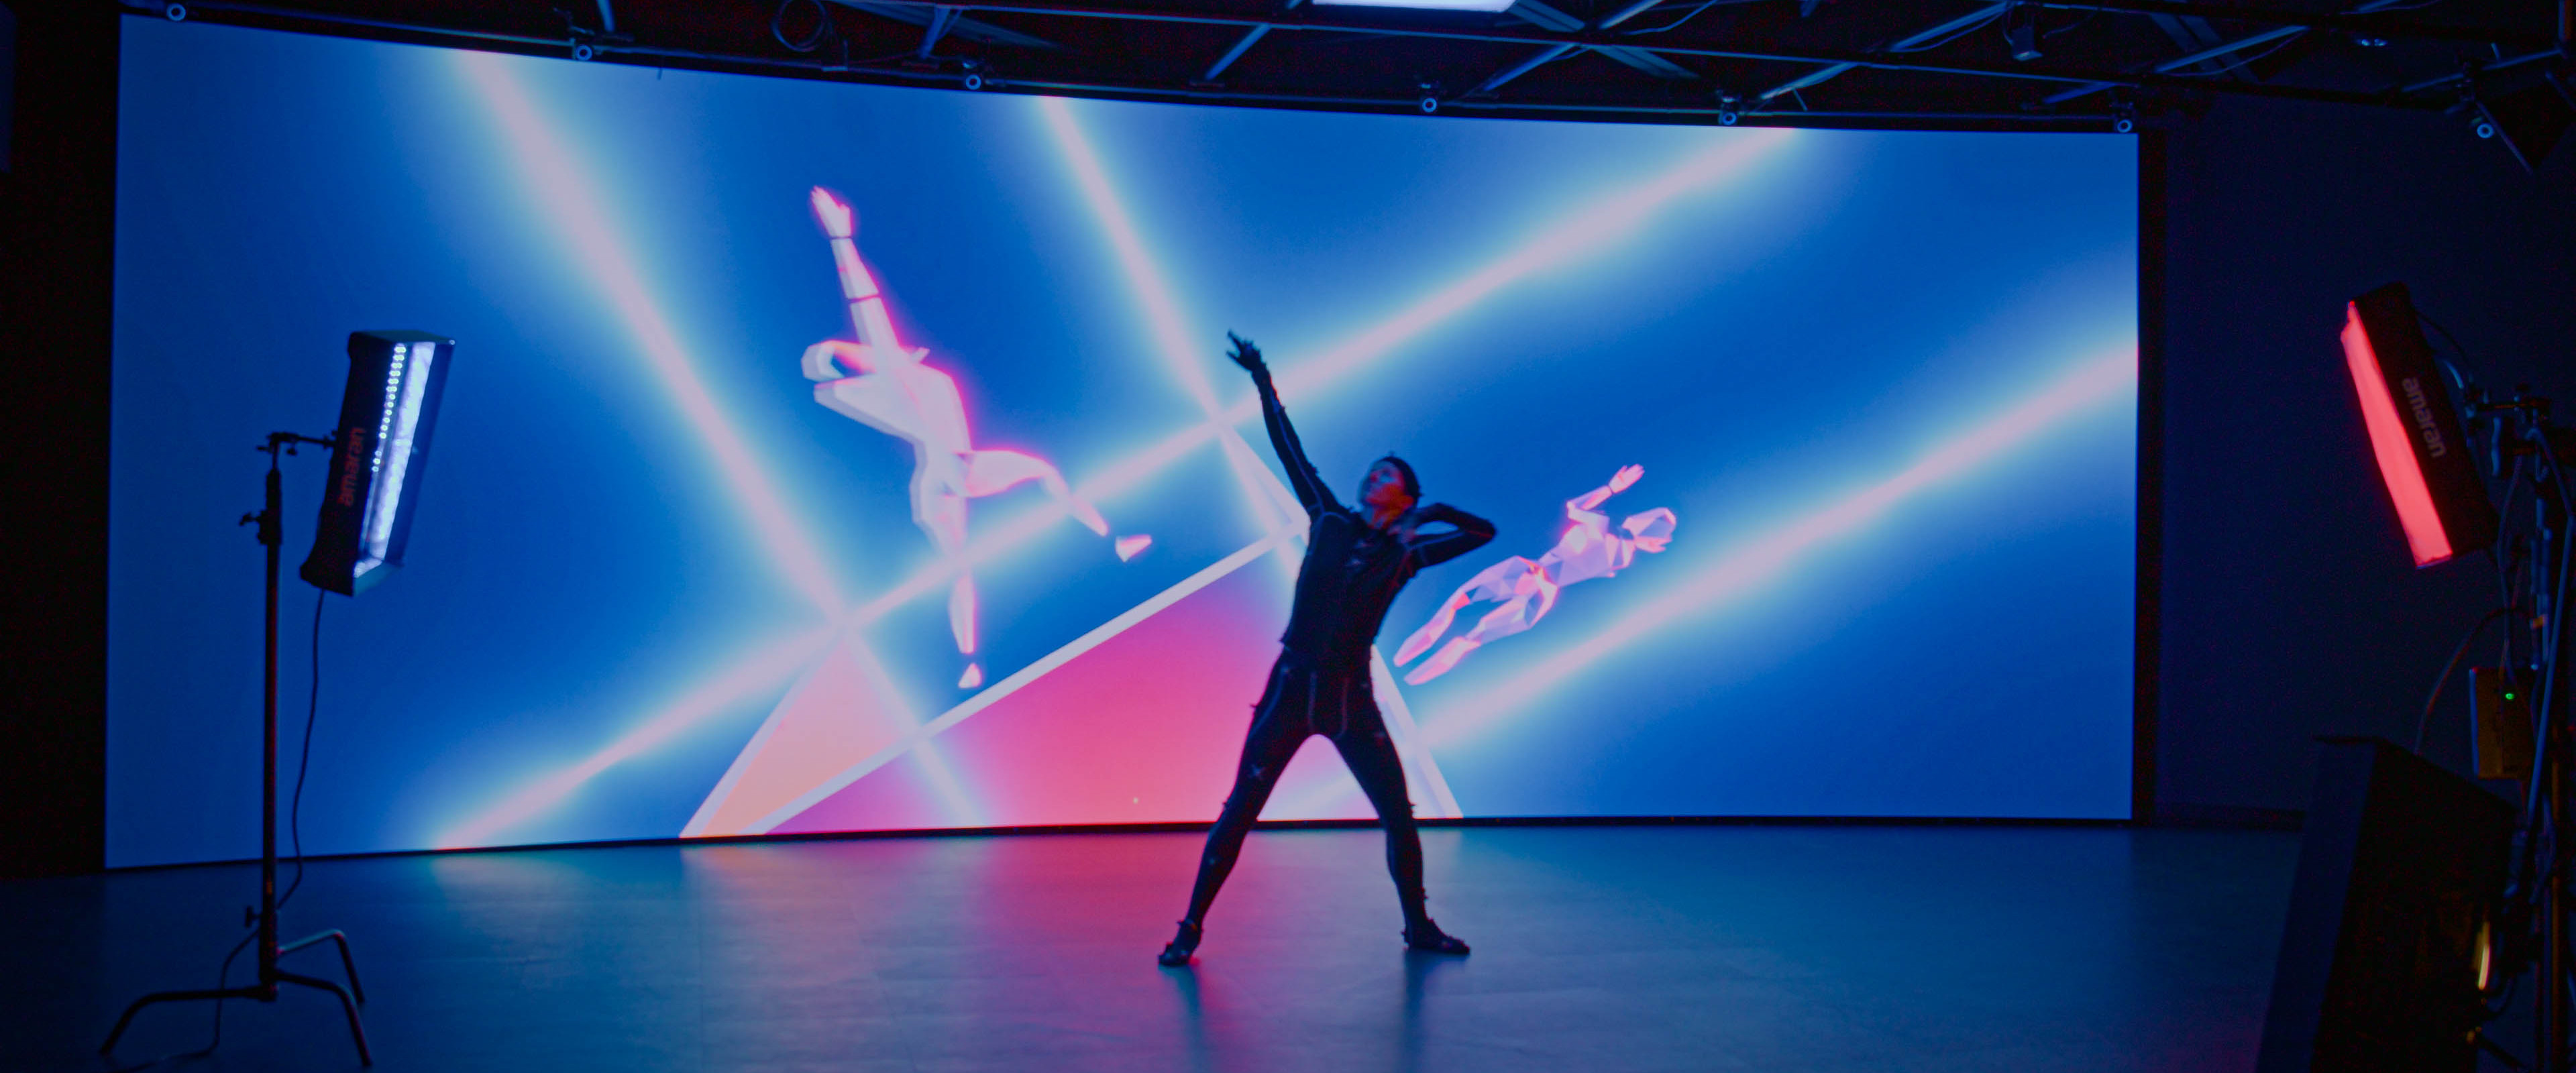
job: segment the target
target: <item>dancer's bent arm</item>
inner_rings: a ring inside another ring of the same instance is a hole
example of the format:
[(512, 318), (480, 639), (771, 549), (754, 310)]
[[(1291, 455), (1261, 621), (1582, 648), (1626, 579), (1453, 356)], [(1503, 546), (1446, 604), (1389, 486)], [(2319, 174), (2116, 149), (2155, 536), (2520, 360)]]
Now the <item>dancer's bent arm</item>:
[(1407, 549), (1415, 558), (1419, 566), (1426, 568), (1452, 559), (1482, 546), (1494, 538), (1495, 528), (1489, 521), (1443, 503), (1431, 503), (1415, 512), (1419, 523), (1444, 522), (1455, 528), (1437, 533), (1414, 533), (1407, 541)]

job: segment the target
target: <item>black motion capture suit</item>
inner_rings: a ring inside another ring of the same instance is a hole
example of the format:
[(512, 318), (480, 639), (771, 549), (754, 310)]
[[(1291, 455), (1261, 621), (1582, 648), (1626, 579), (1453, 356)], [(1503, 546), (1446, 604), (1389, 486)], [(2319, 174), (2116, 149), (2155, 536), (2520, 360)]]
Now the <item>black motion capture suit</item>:
[[(1237, 340), (1258, 388), (1268, 432), (1293, 489), (1312, 519), (1282, 651), (1255, 712), (1230, 796), (1211, 832), (1180, 934), (1160, 959), (1166, 965), (1186, 964), (1199, 939), (1199, 927), (1282, 770), (1310, 734), (1329, 737), (1386, 827), (1388, 863), (1403, 905), (1408, 943), (1420, 949), (1463, 954), (1467, 948), (1441, 933), (1425, 914), (1420, 842), (1400, 763), (1371, 692), (1371, 647), (1394, 596), (1418, 570), (1459, 556), (1492, 540), (1494, 528), (1485, 520), (1441, 504), (1423, 506), (1384, 530), (1330, 494), (1302, 449), (1256, 348)], [(1409, 467), (1391, 457), (1409, 492), (1419, 495)], [(1436, 522), (1452, 527), (1437, 533), (1417, 533), (1414, 526)]]

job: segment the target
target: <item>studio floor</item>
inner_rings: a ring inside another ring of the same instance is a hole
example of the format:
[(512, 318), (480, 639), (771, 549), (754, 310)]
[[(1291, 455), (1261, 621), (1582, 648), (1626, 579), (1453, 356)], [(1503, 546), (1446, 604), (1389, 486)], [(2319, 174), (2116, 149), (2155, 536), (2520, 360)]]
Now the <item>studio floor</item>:
[[(1434, 916), (1476, 947), (1463, 961), (1405, 954), (1377, 830), (1262, 831), (1252, 837), (1191, 970), (1160, 970), (1152, 959), (1180, 911), (1201, 839), (1195, 834), (1068, 834), (493, 852), (317, 862), (285, 917), (285, 936), (341, 927), (354, 939), (378, 1070), (688, 1070), (1797, 1071), (2251, 1071), (2297, 851), (2294, 833), (2042, 826), (1640, 826), (1441, 829), (1424, 832)], [(0, 883), (0, 1070), (105, 1070), (94, 1050), (127, 1000), (148, 990), (209, 986), (256, 890), (256, 868), (226, 865)], [(293, 989), (278, 1004), (227, 1003), (216, 1056), (164, 1067), (195, 1070), (341, 1070), (358, 1066), (335, 1000)], [(148, 1010), (117, 1050), (121, 1064), (204, 1045), (212, 1007), (201, 1003)], [(337, 960), (321, 948), (289, 956), (290, 967), (336, 979)]]

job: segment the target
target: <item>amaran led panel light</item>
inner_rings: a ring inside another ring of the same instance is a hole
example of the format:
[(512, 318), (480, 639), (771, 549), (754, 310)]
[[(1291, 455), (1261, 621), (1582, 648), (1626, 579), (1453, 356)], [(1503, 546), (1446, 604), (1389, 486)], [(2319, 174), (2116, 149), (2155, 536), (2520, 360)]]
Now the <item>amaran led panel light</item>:
[(384, 577), (386, 568), (400, 566), (454, 340), (416, 331), (353, 332), (347, 344), (351, 365), (345, 391), (314, 547), (299, 574), (314, 586), (348, 596), (367, 590)]

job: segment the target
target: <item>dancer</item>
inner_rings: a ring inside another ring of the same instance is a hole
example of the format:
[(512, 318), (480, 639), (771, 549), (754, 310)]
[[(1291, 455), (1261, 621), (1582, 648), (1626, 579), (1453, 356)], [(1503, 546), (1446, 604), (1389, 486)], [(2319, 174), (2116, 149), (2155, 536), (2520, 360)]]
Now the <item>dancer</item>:
[[(1110, 526), (1095, 508), (1073, 493), (1055, 466), (1041, 459), (1014, 451), (975, 449), (955, 380), (925, 363), (926, 350), (906, 349), (897, 338), (877, 286), (854, 246), (855, 213), (830, 191), (816, 186), (811, 193), (812, 208), (828, 237), (858, 343), (830, 339), (806, 349), (802, 365), (820, 404), (913, 444), (917, 460), (910, 490), (914, 520), (956, 572), (947, 609), (959, 652), (969, 658), (958, 688), (973, 689), (984, 683), (982, 669), (973, 659), (977, 646), (975, 585), (966, 558), (967, 500), (993, 495), (1034, 480), (1084, 526), (1105, 537)], [(1152, 543), (1148, 535), (1115, 538), (1113, 548), (1122, 561), (1131, 559)]]
[(1406, 676), (1406, 683), (1420, 685), (1445, 673), (1472, 651), (1499, 638), (1527, 630), (1552, 609), (1563, 586), (1612, 575), (1629, 566), (1639, 552), (1656, 553), (1666, 549), (1678, 518), (1669, 508), (1658, 508), (1627, 517), (1613, 534), (1606, 515), (1597, 510), (1609, 497), (1627, 489), (1643, 475), (1642, 465), (1629, 465), (1617, 471), (1608, 483), (1565, 503), (1565, 514), (1571, 524), (1553, 548), (1534, 561), (1517, 555), (1483, 570), (1457, 589), (1426, 624), (1404, 641), (1393, 661), (1402, 666), (1427, 650), (1449, 628), (1458, 612), (1472, 602), (1493, 601), (1503, 605), (1485, 615), (1471, 631), (1450, 640), (1438, 653)]
[[(1186, 966), (1200, 941), (1204, 918), (1282, 770), (1310, 734), (1329, 737), (1387, 828), (1387, 862), (1403, 906), (1405, 942), (1413, 949), (1450, 955), (1467, 955), (1468, 945), (1442, 932), (1426, 913), (1421, 850), (1400, 762), (1370, 691), (1370, 649), (1392, 599), (1416, 571), (1466, 553), (1490, 541), (1495, 530), (1485, 520), (1439, 503), (1419, 507), (1420, 487), (1409, 465), (1391, 455), (1375, 461), (1361, 482), (1359, 511), (1346, 506), (1327, 491), (1291, 428), (1258, 347), (1230, 333), (1233, 360), (1251, 374), (1260, 395), (1267, 431), (1295, 492), (1310, 517), (1308, 541), (1279, 658), (1254, 714), (1231, 792), (1207, 841), (1186, 914), (1157, 961), (1167, 967)], [(1440, 532), (1424, 532), (1425, 525), (1446, 525)]]

